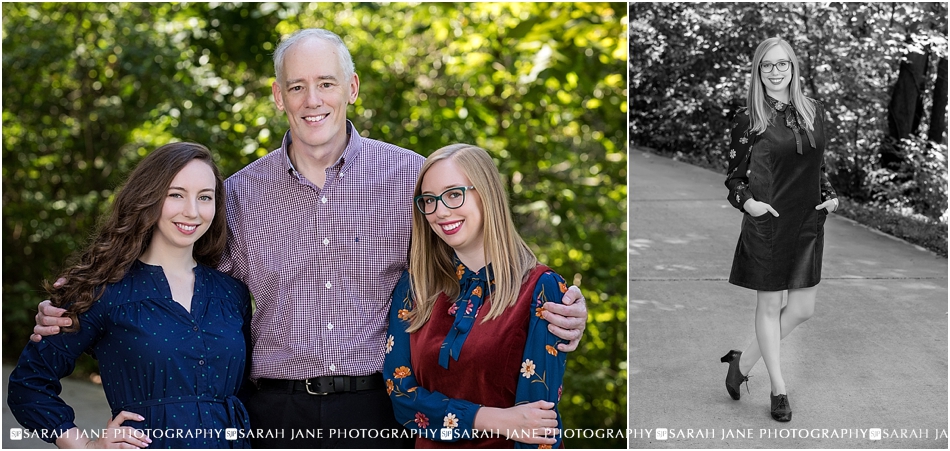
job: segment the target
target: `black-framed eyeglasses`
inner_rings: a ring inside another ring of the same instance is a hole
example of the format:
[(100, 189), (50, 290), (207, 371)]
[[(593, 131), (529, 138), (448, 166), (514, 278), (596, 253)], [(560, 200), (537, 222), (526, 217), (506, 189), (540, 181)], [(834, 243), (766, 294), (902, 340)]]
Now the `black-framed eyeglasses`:
[(775, 63), (767, 62), (760, 64), (760, 70), (764, 73), (771, 73), (773, 70), (773, 68), (777, 68), (779, 72), (784, 72), (788, 71), (791, 66), (791, 62), (787, 60), (782, 60)]
[(429, 215), (436, 212), (439, 200), (449, 209), (456, 209), (462, 206), (465, 200), (465, 194), (467, 190), (474, 190), (475, 186), (460, 186), (447, 189), (438, 196), (426, 194), (419, 195), (414, 197), (414, 203), (418, 210), (425, 215)]

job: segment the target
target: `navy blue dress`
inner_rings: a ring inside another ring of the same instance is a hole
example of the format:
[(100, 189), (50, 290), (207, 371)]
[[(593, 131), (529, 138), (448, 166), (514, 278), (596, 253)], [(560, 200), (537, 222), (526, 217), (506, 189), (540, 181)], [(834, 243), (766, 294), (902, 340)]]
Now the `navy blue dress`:
[[(250, 429), (245, 408), (235, 396), (246, 378), (250, 352), (250, 296), (246, 286), (228, 275), (202, 265), (195, 267), (195, 285), (190, 312), (172, 298), (170, 288), (162, 268), (136, 261), (122, 281), (107, 285), (104, 295), (79, 317), (81, 331), (46, 337), (39, 343), (28, 342), (10, 379), (7, 402), (18, 422), (28, 429), (40, 431), (51, 444), (66, 430), (75, 427), (73, 410), (58, 396), (62, 389), (59, 379), (71, 373), (79, 356), (88, 349), (98, 359), (104, 390), (114, 416), (124, 409), (145, 417), (143, 422), (127, 421), (123, 425), (145, 430), (153, 441), (148, 448), (247, 448)], [(239, 440), (226, 440), (225, 428), (238, 428)]]

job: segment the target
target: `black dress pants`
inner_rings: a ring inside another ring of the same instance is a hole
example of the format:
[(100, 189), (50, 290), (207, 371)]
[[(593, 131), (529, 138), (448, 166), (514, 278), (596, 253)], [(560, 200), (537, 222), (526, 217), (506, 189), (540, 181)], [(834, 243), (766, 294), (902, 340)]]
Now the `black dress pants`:
[(412, 448), (415, 440), (407, 437), (406, 429), (395, 420), (391, 403), (385, 388), (323, 395), (311, 395), (303, 391), (265, 389), (253, 389), (246, 403), (251, 427), (251, 444), (253, 448)]

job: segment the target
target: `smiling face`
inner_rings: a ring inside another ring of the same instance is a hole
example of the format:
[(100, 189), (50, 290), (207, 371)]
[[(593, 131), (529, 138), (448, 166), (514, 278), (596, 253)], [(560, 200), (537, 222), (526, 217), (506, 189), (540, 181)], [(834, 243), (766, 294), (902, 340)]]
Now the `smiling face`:
[[(791, 59), (787, 51), (779, 45), (775, 45), (768, 51), (764, 55), (759, 68), (762, 82), (767, 94), (779, 101), (787, 102), (789, 97), (789, 85), (794, 75), (795, 69), (791, 63)], [(761, 69), (761, 64), (768, 63), (775, 65), (782, 61), (789, 62), (789, 68), (783, 72), (776, 66), (772, 67), (771, 72), (766, 72)]]
[(346, 112), (348, 104), (354, 103), (358, 95), (359, 83), (357, 75), (346, 76), (335, 46), (326, 40), (310, 37), (296, 43), (286, 50), (281, 76), (286, 79), (274, 81), (272, 90), (278, 110), (286, 112), (295, 150), (317, 155), (341, 153), (346, 146)]
[[(464, 192), (464, 201), (460, 207), (451, 210), (441, 201), (437, 201), (435, 212), (424, 217), (437, 236), (456, 251), (463, 260), (484, 262), (483, 213), (480, 196), (476, 190), (470, 189)], [(432, 165), (425, 174), (421, 184), (421, 193), (440, 197), (447, 189), (472, 185), (471, 181), (452, 159), (445, 159)]]
[(210, 227), (215, 215), (215, 194), (216, 179), (212, 169), (205, 161), (193, 160), (178, 172), (169, 187), (162, 205), (161, 215), (152, 236), (151, 247), (157, 250), (186, 249), (190, 254), (195, 243)]

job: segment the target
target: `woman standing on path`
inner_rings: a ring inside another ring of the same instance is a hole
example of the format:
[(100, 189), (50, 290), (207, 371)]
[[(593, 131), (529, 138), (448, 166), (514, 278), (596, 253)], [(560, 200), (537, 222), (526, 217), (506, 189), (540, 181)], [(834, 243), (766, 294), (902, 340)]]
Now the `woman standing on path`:
[[(65, 285), (47, 286), (53, 306), (66, 308), (73, 321), (71, 329), (38, 342), (28, 342), (10, 378), (7, 401), (19, 424), (42, 433), (43, 439), (62, 448), (247, 448), (250, 444), (244, 433), (238, 440), (226, 440), (225, 428), (249, 429), (246, 410), (235, 394), (247, 377), (250, 343), (250, 296), (246, 285), (214, 269), (224, 250), (227, 235), (222, 181), (208, 148), (194, 143), (171, 143), (155, 150), (139, 163), (117, 194), (109, 216), (76, 263), (64, 270)], [(98, 359), (104, 390), (113, 415), (102, 435), (80, 430), (75, 424), (75, 412), (58, 396), (61, 390), (60, 379), (71, 373), (80, 354), (89, 351)]]
[[(799, 61), (790, 45), (776, 36), (763, 41), (755, 51), (747, 107), (737, 112), (732, 130), (727, 180), (730, 203), (744, 213), (729, 283), (756, 290), (755, 337), (743, 351), (731, 350), (720, 361), (729, 363), (725, 386), (734, 400), (740, 399), (739, 387), (761, 356), (764, 360), (771, 380), (771, 417), (778, 421), (791, 421), (792, 412), (780, 366), (780, 341), (797, 326), (812, 316), (821, 272), (824, 224), (828, 213), (837, 209), (837, 198), (824, 173), (823, 152), (825, 147), (824, 112), (821, 103), (802, 95)], [(782, 307), (783, 293), (788, 291), (786, 307)]]

